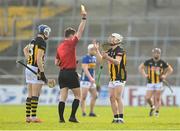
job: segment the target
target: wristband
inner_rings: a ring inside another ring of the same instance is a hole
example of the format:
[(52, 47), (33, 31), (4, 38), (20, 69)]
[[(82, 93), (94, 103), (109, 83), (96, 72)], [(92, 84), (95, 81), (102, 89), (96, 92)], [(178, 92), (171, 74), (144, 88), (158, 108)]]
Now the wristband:
[(86, 20), (87, 18), (86, 17), (82, 17), (82, 20)]

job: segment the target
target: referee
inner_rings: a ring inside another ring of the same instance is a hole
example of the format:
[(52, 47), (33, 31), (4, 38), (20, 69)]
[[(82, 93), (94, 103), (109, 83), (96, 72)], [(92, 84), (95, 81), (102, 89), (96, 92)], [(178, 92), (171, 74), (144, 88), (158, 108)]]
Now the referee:
[(78, 123), (78, 120), (77, 120), (75, 115), (79, 105), (80, 99), (80, 93), (81, 95), (80, 89), (80, 85), (78, 75), (76, 71), (76, 46), (81, 37), (85, 27), (86, 21), (86, 17), (87, 13), (84, 8), (81, 7), (81, 14), (82, 18), (77, 33), (76, 30), (70, 27), (68, 27), (65, 31), (65, 39), (61, 42), (60, 43), (57, 49), (56, 57), (55, 60), (55, 64), (60, 67), (59, 77), (58, 78), (60, 89), (60, 99), (58, 107), (59, 118), (59, 122), (61, 123), (65, 123), (64, 116), (65, 102), (67, 98), (68, 94), (68, 89), (71, 89), (74, 95), (74, 100), (72, 104), (72, 109), (69, 121), (72, 122)]

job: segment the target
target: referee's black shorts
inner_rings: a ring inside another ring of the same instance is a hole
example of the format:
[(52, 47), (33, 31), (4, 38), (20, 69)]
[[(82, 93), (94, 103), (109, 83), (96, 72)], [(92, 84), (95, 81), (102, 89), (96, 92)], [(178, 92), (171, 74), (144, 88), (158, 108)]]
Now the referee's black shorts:
[(61, 89), (66, 87), (70, 89), (79, 88), (80, 86), (79, 78), (77, 73), (75, 69), (62, 69), (64, 70), (60, 70), (58, 80), (60, 88)]

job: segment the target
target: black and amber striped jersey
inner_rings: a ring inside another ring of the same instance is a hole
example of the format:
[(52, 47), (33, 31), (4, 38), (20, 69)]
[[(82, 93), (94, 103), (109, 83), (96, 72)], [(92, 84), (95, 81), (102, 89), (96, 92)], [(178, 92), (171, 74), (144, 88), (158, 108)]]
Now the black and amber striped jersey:
[(164, 70), (168, 67), (168, 63), (166, 63), (166, 62), (162, 60), (154, 61), (154, 59), (152, 58), (150, 59), (145, 61), (144, 64), (144, 65), (146, 68), (148, 76), (147, 81), (148, 79), (148, 83), (158, 83), (162, 81), (160, 77), (161, 77), (161, 76), (164, 72)]
[(121, 62), (117, 65), (116, 65), (113, 63), (109, 62), (108, 64), (109, 68), (110, 80), (113, 81), (119, 80), (122, 81), (126, 81), (127, 76), (126, 65), (126, 53), (124, 49), (119, 46), (118, 46), (114, 49), (110, 48), (112, 49), (108, 50), (108, 56), (112, 57), (112, 58), (116, 59), (116, 56), (122, 56)]
[[(38, 67), (37, 64), (37, 55), (38, 49), (40, 49), (44, 50), (45, 53), (46, 49), (46, 43), (43, 38), (39, 37), (37, 37), (31, 41), (28, 46), (29, 54), (27, 64), (37, 67)], [(44, 63), (44, 55), (42, 59), (43, 61), (43, 65)]]

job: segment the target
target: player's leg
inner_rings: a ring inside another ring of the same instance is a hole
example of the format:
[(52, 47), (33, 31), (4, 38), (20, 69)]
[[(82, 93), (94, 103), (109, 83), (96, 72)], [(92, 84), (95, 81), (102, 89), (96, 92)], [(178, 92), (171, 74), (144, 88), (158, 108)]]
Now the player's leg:
[(118, 119), (119, 121), (117, 122), (121, 123), (125, 122), (123, 121), (123, 117), (124, 107), (122, 98), (123, 88), (124, 87), (119, 86), (115, 88), (115, 91), (116, 95), (115, 93), (117, 103), (118, 105), (118, 110), (119, 114), (118, 115)]
[(114, 116), (113, 123), (116, 123), (118, 120), (118, 107), (117, 102), (115, 96), (115, 88), (110, 88), (109, 91), (110, 96), (110, 100), (112, 111)]
[(73, 88), (72, 91), (74, 95), (74, 97), (75, 97), (73, 102), (72, 105), (72, 109), (71, 114), (69, 120), (71, 122), (79, 123), (78, 122), (76, 118), (76, 113), (79, 106), (81, 96), (81, 92), (79, 87), (76, 88)]
[(59, 120), (60, 123), (64, 123), (65, 122), (64, 117), (64, 116), (65, 102), (67, 98), (68, 94), (68, 89), (69, 88), (65, 87), (61, 89), (60, 90), (60, 100), (58, 106)]
[(155, 93), (155, 98), (154, 96), (155, 100), (155, 116), (158, 116), (159, 114), (159, 109), (161, 105), (161, 90), (156, 90)]
[(32, 91), (31, 106), (31, 111), (32, 115), (31, 113), (32, 121), (33, 122), (38, 122), (36, 123), (43, 122), (41, 120), (37, 118), (36, 114), (37, 110), (39, 97), (41, 89), (43, 84), (32, 84)]
[(31, 122), (31, 105), (32, 91), (32, 84), (27, 84), (27, 87), (28, 95), (26, 99), (26, 122), (29, 122), (27, 123)]
[(96, 117), (96, 114), (94, 113), (94, 109), (97, 97), (97, 92), (96, 88), (92, 88), (92, 86), (89, 91), (90, 91), (91, 95), (90, 109), (90, 111), (89, 116), (94, 117)]
[(155, 91), (150, 89), (148, 90), (147, 91), (145, 97), (146, 101), (150, 106), (151, 108), (149, 114), (149, 116), (153, 116), (154, 110), (155, 109), (152, 98), (154, 92)]
[(82, 87), (81, 91), (82, 91), (81, 103), (82, 115), (85, 116), (86, 116), (86, 99), (89, 89), (89, 88)]

